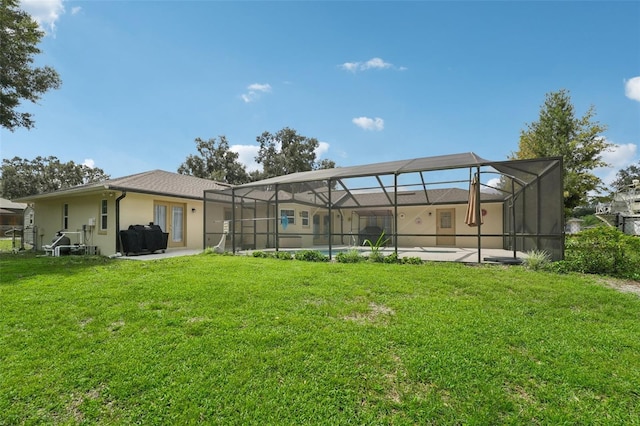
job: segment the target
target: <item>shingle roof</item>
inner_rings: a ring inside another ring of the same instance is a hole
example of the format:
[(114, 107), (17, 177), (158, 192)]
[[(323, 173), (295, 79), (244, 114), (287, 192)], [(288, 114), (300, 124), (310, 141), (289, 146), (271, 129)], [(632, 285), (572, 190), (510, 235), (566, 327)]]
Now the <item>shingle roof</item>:
[(206, 179), (159, 170), (150, 171), (94, 183), (86, 184), (45, 194), (40, 194), (21, 198), (20, 200), (28, 201), (68, 194), (73, 195), (100, 190), (113, 190), (152, 194), (172, 196), (194, 199), (202, 199), (204, 190), (223, 189), (229, 187), (229, 185)]
[[(430, 189), (426, 191), (399, 191), (397, 199), (398, 205), (421, 205), (467, 203), (470, 191), (458, 188), (442, 188), (440, 189)], [(340, 207), (344, 208), (362, 206), (374, 206), (393, 205), (394, 197), (394, 192), (384, 193), (380, 191), (369, 193), (355, 193), (350, 196), (346, 194), (341, 200), (335, 203), (335, 207)], [(504, 200), (504, 196), (500, 193), (486, 192), (481, 192), (481, 200), (484, 202), (498, 202)]]
[(22, 203), (17, 203), (7, 199), (1, 198), (0, 199), (0, 208), (3, 209), (20, 210), (24, 210), (27, 206), (26, 204)]
[(102, 183), (108, 187), (108, 189), (123, 190), (138, 192), (180, 196), (181, 197), (202, 199), (204, 190), (221, 189), (229, 187), (229, 185), (206, 179), (159, 170), (151, 171), (110, 180)]

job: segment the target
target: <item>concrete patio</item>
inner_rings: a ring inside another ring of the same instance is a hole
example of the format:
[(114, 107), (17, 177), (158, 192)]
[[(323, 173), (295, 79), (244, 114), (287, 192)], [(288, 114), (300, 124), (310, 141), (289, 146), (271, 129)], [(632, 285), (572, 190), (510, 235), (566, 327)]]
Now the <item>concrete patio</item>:
[[(438, 261), (472, 263), (477, 263), (478, 257), (478, 252), (476, 248), (436, 247), (411, 247), (404, 248), (398, 247), (398, 257), (418, 257), (426, 261)], [(195, 255), (200, 253), (204, 250), (188, 249), (168, 249), (163, 253), (144, 254), (125, 256), (113, 256), (119, 259), (145, 261), (155, 260), (175, 257)], [(482, 249), (480, 254), (482, 263), (495, 263), (497, 258), (505, 261), (496, 263), (508, 263), (514, 257), (514, 251), (498, 249)], [(333, 259), (337, 253), (355, 249), (359, 250), (364, 255), (370, 254), (370, 249), (366, 247), (333, 246), (332, 251)], [(316, 246), (308, 250), (317, 250), (327, 254), (329, 249), (328, 246)], [(379, 251), (386, 256), (394, 252), (392, 248), (384, 248)], [(240, 251), (236, 255), (245, 256), (251, 256), (254, 251)], [(516, 252), (516, 259), (524, 259), (527, 254), (520, 252)], [(293, 253), (302, 249), (282, 249), (279, 251), (287, 251)], [(266, 251), (275, 251), (275, 249), (267, 249)]]

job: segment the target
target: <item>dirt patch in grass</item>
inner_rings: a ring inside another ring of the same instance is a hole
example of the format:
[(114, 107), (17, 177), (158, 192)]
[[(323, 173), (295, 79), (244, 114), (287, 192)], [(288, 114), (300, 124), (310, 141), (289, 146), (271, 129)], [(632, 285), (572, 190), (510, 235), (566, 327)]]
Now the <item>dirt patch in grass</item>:
[(345, 320), (358, 322), (361, 323), (371, 322), (375, 322), (386, 317), (396, 315), (394, 310), (383, 305), (379, 305), (373, 302), (369, 303), (369, 311), (364, 313), (357, 312), (348, 316), (344, 317)]
[[(75, 394), (71, 394), (71, 400), (66, 408), (66, 414), (68, 418), (78, 423), (83, 423), (85, 420), (85, 414), (83, 411), (83, 405), (90, 401), (96, 401), (101, 399), (103, 390), (103, 386), (97, 389), (91, 389), (84, 393), (79, 395)], [(111, 407), (111, 403), (108, 403), (106, 407), (109, 411)]]
[(604, 284), (621, 292), (632, 293), (640, 297), (640, 282), (638, 281), (627, 280), (611, 278), (603, 278), (599, 281)]
[(113, 333), (117, 332), (119, 330), (125, 326), (125, 322), (122, 320), (111, 323), (111, 324), (106, 328)]

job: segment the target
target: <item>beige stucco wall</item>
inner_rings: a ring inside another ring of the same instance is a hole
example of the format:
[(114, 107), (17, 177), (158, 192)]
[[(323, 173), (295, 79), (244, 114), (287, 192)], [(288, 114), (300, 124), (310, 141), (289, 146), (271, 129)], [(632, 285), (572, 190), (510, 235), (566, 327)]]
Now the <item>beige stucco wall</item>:
[[(436, 224), (437, 210), (451, 208), (455, 209), (455, 231), (458, 235), (455, 240), (455, 247), (476, 247), (478, 228), (466, 225), (465, 220), (467, 205), (463, 204), (452, 205), (420, 207), (400, 208), (398, 212), (398, 234), (437, 234)], [(486, 211), (481, 229), (483, 234), (501, 234), (503, 230), (503, 224), (502, 203), (483, 203), (480, 207)], [(398, 246), (409, 247), (436, 246), (436, 237), (407, 236), (399, 238)], [(484, 248), (502, 248), (502, 237), (482, 237), (482, 244)], [(468, 237), (459, 235), (469, 235)]]
[[(43, 244), (50, 244), (59, 230), (70, 231), (68, 235), (72, 243), (78, 243), (83, 242), (88, 245), (99, 246), (103, 255), (105, 250), (113, 253), (115, 249), (115, 238), (112, 233), (115, 226), (115, 197), (103, 197), (101, 193), (95, 193), (82, 196), (66, 196), (53, 199), (38, 200), (34, 205), (34, 222), (37, 227), (37, 248), (41, 249)], [(107, 232), (99, 231), (101, 199), (107, 199), (108, 204), (107, 227)], [(65, 229), (63, 222), (63, 205), (68, 203), (68, 224)], [(89, 226), (90, 218), (95, 219), (95, 226)]]
[[(455, 212), (455, 233), (459, 235), (455, 240), (455, 247), (477, 247), (477, 227), (470, 227), (464, 223), (467, 208), (467, 204), (457, 204), (438, 206), (414, 206), (398, 208), (398, 234), (437, 234), (436, 224), (437, 210), (453, 208)], [(315, 209), (310, 207), (284, 203), (279, 205), (279, 209), (290, 209), (295, 210), (296, 218), (295, 224), (289, 224), (285, 231), (280, 226), (279, 231), (281, 235), (292, 234), (300, 235), (301, 239), (298, 241), (281, 239), (282, 247), (298, 245), (305, 247), (312, 247), (314, 243), (313, 235), (304, 235), (313, 233), (313, 217), (315, 213), (326, 215), (327, 209)], [(362, 226), (367, 226), (357, 222), (358, 216), (348, 209), (332, 210), (332, 233), (357, 234)], [(483, 234), (503, 234), (503, 212), (502, 203), (482, 203), (481, 208), (486, 211), (481, 229)], [(404, 247), (431, 247), (436, 246), (436, 236), (399, 236), (398, 245)], [(482, 237), (482, 244), (484, 248), (502, 248), (502, 237), (487, 237)], [(302, 226), (299, 213), (304, 210), (309, 211), (309, 219), (310, 223), (308, 227)], [(347, 234), (343, 237), (333, 236), (332, 244), (349, 244), (349, 238)]]
[(179, 205), (184, 206), (184, 231), (185, 239), (184, 244), (179, 246), (191, 249), (203, 249), (203, 202), (200, 200), (193, 200), (180, 198), (146, 194), (128, 193), (125, 198), (120, 201), (120, 229), (126, 229), (131, 225), (135, 225), (140, 224), (145, 225), (154, 221), (154, 205), (157, 203), (165, 203), (171, 205)]
[[(67, 231), (80, 232), (86, 244), (98, 246), (102, 255), (110, 255), (116, 252), (116, 200), (122, 193), (118, 191), (111, 191), (71, 196), (62, 196), (51, 199), (38, 200), (34, 203), (35, 215), (35, 224), (38, 228), (38, 239), (37, 246), (40, 250), (43, 244), (49, 244), (54, 237), (56, 232), (63, 229), (63, 207), (65, 203), (69, 205), (68, 224)], [(154, 203), (159, 202), (184, 205), (185, 235), (184, 247), (192, 249), (201, 249), (203, 245), (203, 204), (201, 200), (194, 200), (129, 192), (120, 202), (120, 230), (126, 229), (131, 225), (141, 224), (145, 225), (154, 220)], [(108, 225), (106, 231), (100, 231), (100, 218), (101, 202), (103, 198), (107, 200), (108, 211), (107, 216)], [(72, 243), (80, 242), (80, 235), (70, 234)], [(89, 226), (90, 218), (95, 218), (95, 226)]]

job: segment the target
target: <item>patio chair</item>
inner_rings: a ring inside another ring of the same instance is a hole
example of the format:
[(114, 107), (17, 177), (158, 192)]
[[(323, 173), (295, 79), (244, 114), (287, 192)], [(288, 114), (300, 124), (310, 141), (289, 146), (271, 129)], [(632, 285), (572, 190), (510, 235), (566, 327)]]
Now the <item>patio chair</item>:
[(224, 253), (225, 249), (225, 244), (226, 242), (227, 232), (223, 233), (221, 238), (218, 244), (215, 246), (213, 248), (214, 253), (220, 253), (218, 254)]

